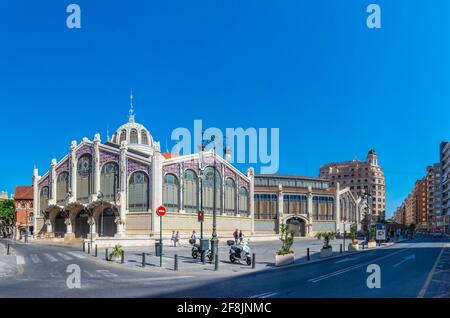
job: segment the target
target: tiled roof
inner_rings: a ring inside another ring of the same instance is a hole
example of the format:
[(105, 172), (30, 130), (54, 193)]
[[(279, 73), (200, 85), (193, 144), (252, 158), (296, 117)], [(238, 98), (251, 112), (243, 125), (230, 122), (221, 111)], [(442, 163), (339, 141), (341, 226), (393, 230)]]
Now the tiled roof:
[(33, 199), (33, 187), (31, 186), (16, 186), (15, 188), (14, 195), (14, 199)]

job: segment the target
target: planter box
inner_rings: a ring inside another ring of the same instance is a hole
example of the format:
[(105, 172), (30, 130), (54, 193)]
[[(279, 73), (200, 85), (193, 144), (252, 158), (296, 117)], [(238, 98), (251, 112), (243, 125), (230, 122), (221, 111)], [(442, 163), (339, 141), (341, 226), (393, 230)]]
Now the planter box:
[(279, 266), (288, 265), (294, 263), (294, 253), (290, 253), (292, 254), (280, 255), (276, 255), (275, 266)]
[(110, 261), (121, 261), (121, 256), (110, 256)]
[(358, 243), (354, 244), (350, 243), (348, 246), (348, 251), (352, 252), (357, 251), (359, 251), (359, 245)]
[(322, 248), (320, 252), (320, 257), (323, 258), (329, 257), (332, 256), (333, 250), (332, 252), (332, 247), (326, 249)]
[(376, 241), (369, 241), (367, 246), (369, 247), (367, 248), (375, 248), (377, 245)]

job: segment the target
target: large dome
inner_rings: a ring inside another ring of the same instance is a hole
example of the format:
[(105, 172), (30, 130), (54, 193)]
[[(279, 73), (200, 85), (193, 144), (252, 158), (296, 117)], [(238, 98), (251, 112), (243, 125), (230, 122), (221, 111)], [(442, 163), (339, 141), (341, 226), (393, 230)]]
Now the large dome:
[(153, 144), (153, 139), (149, 131), (141, 124), (135, 122), (135, 116), (133, 106), (133, 94), (130, 97), (131, 102), (129, 114), (129, 118), (128, 122), (120, 126), (113, 135), (111, 142), (120, 145), (122, 141), (127, 141), (129, 147), (138, 150), (142, 151), (147, 152), (151, 151)]

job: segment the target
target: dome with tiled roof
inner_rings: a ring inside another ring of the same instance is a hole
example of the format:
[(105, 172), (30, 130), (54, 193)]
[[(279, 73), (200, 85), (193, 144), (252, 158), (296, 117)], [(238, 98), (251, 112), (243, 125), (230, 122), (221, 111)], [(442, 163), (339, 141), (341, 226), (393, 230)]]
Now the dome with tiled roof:
[(151, 151), (153, 144), (153, 140), (152, 136), (148, 130), (142, 124), (135, 122), (135, 117), (133, 105), (133, 94), (130, 97), (130, 103), (129, 118), (128, 122), (120, 126), (113, 135), (111, 142), (120, 145), (122, 141), (127, 141), (128, 146), (137, 150), (147, 152)]

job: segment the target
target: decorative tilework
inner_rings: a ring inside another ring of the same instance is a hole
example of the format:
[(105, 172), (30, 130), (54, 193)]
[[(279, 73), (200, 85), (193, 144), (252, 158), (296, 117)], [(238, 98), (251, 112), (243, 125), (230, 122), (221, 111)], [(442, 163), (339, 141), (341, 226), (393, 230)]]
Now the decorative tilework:
[(172, 165), (167, 165), (163, 167), (163, 174), (170, 173), (171, 173), (179, 177), (179, 165), (177, 164), (170, 164)]
[(76, 151), (76, 158), (79, 159), (82, 155), (87, 154), (91, 154), (92, 156), (93, 150), (92, 146), (88, 145), (85, 144)]
[(69, 171), (69, 159), (66, 159), (63, 163), (59, 165), (59, 166), (56, 170), (56, 174), (58, 174), (62, 172), (65, 172)]
[(128, 159), (127, 168), (127, 176), (129, 176), (134, 172), (139, 170), (144, 171), (148, 173), (149, 177), (151, 177), (151, 168), (149, 164), (146, 164), (132, 159)]
[(104, 151), (100, 151), (100, 167), (102, 167), (104, 163), (112, 161), (118, 163), (119, 165), (120, 155), (118, 154), (116, 154)]

